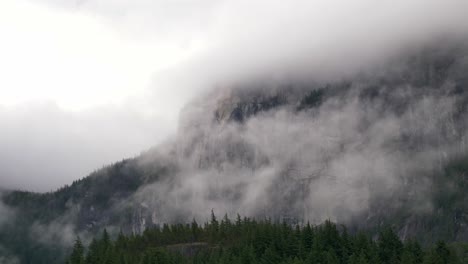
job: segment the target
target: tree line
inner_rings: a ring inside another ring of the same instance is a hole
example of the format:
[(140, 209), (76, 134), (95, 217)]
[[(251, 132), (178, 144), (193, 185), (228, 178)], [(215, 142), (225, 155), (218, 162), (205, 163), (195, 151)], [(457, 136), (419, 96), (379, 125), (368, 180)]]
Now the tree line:
[(208, 264), (301, 264), (312, 263), (335, 264), (399, 264), (443, 264), (468, 263), (465, 255), (458, 254), (442, 240), (429, 247), (423, 247), (415, 240), (410, 239), (402, 241), (391, 227), (384, 227), (375, 238), (364, 232), (349, 233), (345, 226), (339, 226), (329, 221), (317, 226), (307, 224), (303, 226), (272, 222), (271, 220), (258, 220), (238, 217), (233, 222), (226, 216), (219, 221), (212, 212), (210, 221), (200, 226), (195, 220), (190, 224), (165, 224), (161, 227), (149, 228), (141, 234), (124, 235), (121, 231), (114, 240), (105, 229), (101, 236), (92, 240), (88, 247), (84, 246), (78, 237), (71, 253), (67, 259), (66, 264)]

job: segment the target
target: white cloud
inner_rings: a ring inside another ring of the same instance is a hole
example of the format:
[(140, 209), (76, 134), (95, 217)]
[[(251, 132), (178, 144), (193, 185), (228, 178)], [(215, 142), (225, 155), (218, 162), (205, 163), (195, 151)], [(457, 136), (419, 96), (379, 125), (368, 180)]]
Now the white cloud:
[(121, 34), (114, 28), (104, 22), (98, 17), (81, 12), (73, 12), (20, 1), (8, 1), (0, 3), (0, 35), (2, 39), (0, 43), (0, 71), (2, 75), (0, 82), (0, 105), (13, 105), (26, 102), (52, 100), (66, 110), (80, 110), (98, 105), (123, 103), (130, 97), (143, 96), (150, 82), (152, 73), (177, 63), (186, 53), (179, 47), (147, 40), (133, 40)]
[[(0, 141), (0, 156), (8, 157), (11, 165), (0, 169), (1, 179), (21, 179), (11, 184), (18, 186), (24, 184), (25, 188), (50, 188), (82, 176), (94, 166), (134, 154), (138, 148), (149, 147), (175, 129), (179, 110), (193, 96), (214, 86), (227, 86), (253, 78), (282, 79), (299, 77), (316, 78), (336, 78), (368, 67), (406, 46), (420, 43), (441, 33), (468, 33), (467, 0), (416, 0), (412, 1), (394, 0), (315, 1), (295, 0), (286, 2), (282, 0), (223, 0), (219, 1), (175, 0), (71, 0), (67, 1), (51, 0), (7, 0), (0, 3), (0, 125), (8, 124), (12, 134), (9, 140)], [(70, 142), (80, 142), (78, 156), (88, 157), (93, 162), (84, 162), (71, 157), (61, 162), (62, 168), (57, 170), (55, 153), (70, 153), (65, 147)], [(41, 157), (41, 165), (36, 173), (25, 169), (24, 163), (34, 167), (36, 156)], [(46, 187), (41, 177), (59, 179)], [(122, 138), (128, 139), (120, 150), (112, 151)], [(57, 105), (54, 111), (47, 111), (37, 105)], [(109, 122), (119, 124), (111, 130), (106, 126)], [(140, 129), (149, 129), (142, 136), (136, 133)], [(108, 140), (107, 133), (116, 135), (115, 140)], [(42, 143), (27, 145), (29, 141)]]

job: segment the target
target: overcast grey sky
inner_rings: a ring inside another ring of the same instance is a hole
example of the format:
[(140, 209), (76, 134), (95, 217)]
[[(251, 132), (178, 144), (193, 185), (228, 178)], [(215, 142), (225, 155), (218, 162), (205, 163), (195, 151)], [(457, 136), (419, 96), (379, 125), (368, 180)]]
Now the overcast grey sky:
[(309, 75), (313, 78), (332, 78), (360, 70), (408, 46), (416, 45), (441, 33), (464, 34), (468, 32), (467, 20), (468, 0), (355, 0), (349, 1), (327, 0), (304, 1), (256, 0), (64, 0), (5, 0), (0, 3), (0, 186), (4, 187), (43, 191), (51, 190), (77, 179), (106, 164), (131, 156), (159, 143), (176, 131), (178, 114), (185, 103), (199, 93), (216, 86), (225, 85), (251, 78), (266, 78), (279, 79), (297, 75)]

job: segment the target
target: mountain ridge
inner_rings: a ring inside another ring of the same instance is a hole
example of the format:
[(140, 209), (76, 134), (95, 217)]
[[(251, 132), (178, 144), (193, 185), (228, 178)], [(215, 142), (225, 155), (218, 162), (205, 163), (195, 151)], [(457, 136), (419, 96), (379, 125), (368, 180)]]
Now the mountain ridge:
[[(188, 222), (195, 218), (203, 218), (211, 210), (232, 215), (237, 214), (297, 223), (320, 223), (328, 219), (349, 225), (351, 230), (360, 228), (372, 231), (385, 224), (393, 225), (401, 238), (415, 237), (422, 241), (448, 240), (461, 241), (468, 239), (468, 209), (465, 204), (466, 174), (468, 167), (466, 142), (468, 94), (468, 48), (443, 47), (430, 48), (391, 63), (385, 68), (325, 83), (305, 81), (249, 82), (235, 87), (218, 89), (188, 104), (181, 114), (178, 134), (165, 144), (150, 150), (137, 157), (117, 162), (54, 192), (42, 194), (16, 191), (4, 192), (1, 202), (14, 212), (14, 216), (0, 226), (1, 237), (21, 237), (9, 244), (0, 240), (1, 245), (25, 259), (46, 255), (49, 262), (52, 255), (63, 256), (60, 252), (71, 244), (76, 234), (86, 238), (106, 226), (109, 230), (140, 233), (148, 227), (177, 222)], [(51, 235), (43, 241), (37, 240), (36, 235), (42, 231)], [(18, 246), (25, 243), (29, 246), (23, 249)]]

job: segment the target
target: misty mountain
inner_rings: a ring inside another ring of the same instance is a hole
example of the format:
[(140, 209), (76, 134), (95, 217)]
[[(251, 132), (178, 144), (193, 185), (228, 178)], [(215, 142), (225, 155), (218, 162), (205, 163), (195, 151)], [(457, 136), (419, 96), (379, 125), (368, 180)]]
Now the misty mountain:
[(21, 191), (3, 191), (0, 206), (0, 250), (24, 263), (39, 259), (46, 263), (59, 262), (78, 234), (85, 241), (105, 227), (111, 232), (140, 233), (150, 226), (158, 226), (167, 223), (189, 222), (194, 218), (203, 221), (212, 209), (219, 215), (245, 215), (250, 217), (267, 218), (292, 224), (321, 223), (327, 220), (348, 225), (353, 229), (362, 228), (371, 231), (390, 223), (402, 239), (414, 237), (424, 242), (439, 240), (459, 241), (468, 239), (468, 150), (466, 145), (468, 104), (468, 46), (466, 41), (442, 40), (425, 46), (404, 50), (399, 55), (350, 76), (342, 76), (324, 81), (291, 77), (244, 80), (231, 85), (219, 87), (204, 94), (186, 106), (181, 114), (178, 134), (164, 144), (154, 147), (137, 157), (121, 161), (98, 170), (88, 176), (54, 192), (36, 193)]

